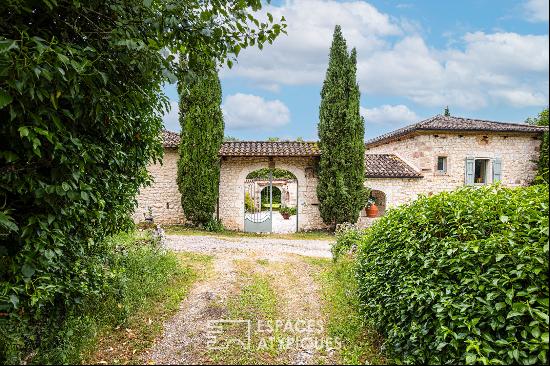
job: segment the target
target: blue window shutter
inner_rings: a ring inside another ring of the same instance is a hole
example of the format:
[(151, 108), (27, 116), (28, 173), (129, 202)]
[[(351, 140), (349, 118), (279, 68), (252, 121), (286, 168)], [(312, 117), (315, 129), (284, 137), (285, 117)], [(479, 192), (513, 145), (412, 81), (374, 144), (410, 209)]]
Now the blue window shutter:
[(465, 184), (468, 185), (472, 185), (474, 184), (475, 166), (475, 161), (474, 157), (467, 157), (465, 163)]
[(495, 183), (499, 181), (501, 181), (502, 177), (502, 172), (501, 174), (502, 166), (502, 162), (501, 158), (498, 158), (498, 157), (493, 160), (493, 183)]

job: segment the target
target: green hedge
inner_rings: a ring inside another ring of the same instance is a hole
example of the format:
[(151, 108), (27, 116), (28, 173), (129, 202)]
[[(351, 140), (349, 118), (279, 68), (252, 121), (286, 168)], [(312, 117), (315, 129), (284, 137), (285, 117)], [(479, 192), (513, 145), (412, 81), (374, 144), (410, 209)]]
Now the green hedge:
[(392, 210), (366, 233), (359, 248), (356, 271), (362, 308), (367, 322), (385, 336), (388, 353), (398, 362), (411, 363), (546, 363), (548, 350), (548, 307), (549, 301), (548, 266), (548, 185), (511, 189), (497, 186), (478, 188), (463, 188), (456, 191), (418, 199), (409, 205)]

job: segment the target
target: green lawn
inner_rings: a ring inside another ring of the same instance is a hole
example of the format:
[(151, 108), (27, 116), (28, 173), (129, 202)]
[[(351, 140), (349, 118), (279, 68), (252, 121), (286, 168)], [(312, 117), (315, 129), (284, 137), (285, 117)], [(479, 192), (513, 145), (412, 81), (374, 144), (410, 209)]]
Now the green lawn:
[(287, 234), (267, 233), (249, 233), (227, 230), (220, 232), (211, 232), (197, 228), (193, 228), (181, 225), (168, 225), (163, 227), (166, 233), (170, 235), (205, 235), (221, 237), (242, 237), (275, 238), (300, 240), (328, 240), (332, 241), (336, 239), (333, 233), (327, 231), (317, 230), (319, 231), (300, 232)]

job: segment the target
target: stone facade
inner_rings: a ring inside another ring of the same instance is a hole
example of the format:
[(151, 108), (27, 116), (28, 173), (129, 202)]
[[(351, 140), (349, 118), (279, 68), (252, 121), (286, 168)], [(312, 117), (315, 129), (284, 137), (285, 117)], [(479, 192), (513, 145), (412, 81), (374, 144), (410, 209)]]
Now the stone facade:
[[(367, 153), (391, 153), (398, 156), (422, 174), (424, 178), (414, 179), (400, 179), (390, 178), (383, 179), (367, 178), (366, 185), (371, 188), (382, 191), (386, 194), (386, 206), (390, 208), (413, 200), (420, 194), (433, 194), (454, 189), (465, 185), (466, 157), (488, 159), (488, 184), (492, 183), (492, 170), (493, 162), (498, 158), (501, 162), (501, 184), (508, 186), (516, 186), (527, 185), (534, 179), (537, 167), (535, 162), (538, 158), (540, 139), (532, 136), (507, 136), (495, 134), (463, 135), (438, 133), (440, 134), (419, 134), (399, 140), (372, 147), (367, 146)], [(437, 172), (437, 157), (446, 157), (446, 173)]]
[(164, 148), (164, 156), (162, 164), (152, 164), (148, 169), (153, 179), (151, 185), (146, 187), (141, 188), (137, 201), (138, 205), (133, 215), (134, 221), (139, 222), (144, 220), (144, 214), (148, 215), (148, 209), (150, 206), (154, 222), (164, 224), (179, 224), (184, 222), (184, 217), (181, 205), (180, 194), (177, 185), (177, 163), (179, 156), (176, 148)]
[(244, 230), (244, 193), (246, 176), (256, 170), (269, 167), (287, 170), (297, 178), (298, 190), (298, 229), (306, 231), (325, 227), (320, 217), (316, 192), (317, 180), (314, 173), (314, 158), (304, 157), (223, 157), (221, 166), (220, 185), (219, 216), (226, 228), (233, 230)]
[[(378, 178), (368, 177), (365, 183), (374, 193), (381, 206), (381, 212), (413, 200), (420, 194), (428, 195), (451, 190), (465, 185), (466, 161), (467, 157), (483, 159), (487, 162), (487, 184), (492, 183), (494, 165), (498, 162), (501, 184), (508, 186), (528, 185), (535, 176), (540, 144), (539, 134), (510, 134), (482, 132), (475, 134), (416, 132), (388, 142), (379, 142), (367, 144), (366, 154), (394, 154), (421, 174), (421, 178), (408, 178), (392, 177)], [(315, 171), (317, 156), (265, 156), (261, 157), (245, 156), (221, 156), (219, 216), (227, 230), (244, 230), (244, 201), (245, 181), (248, 174), (256, 170), (269, 167), (288, 170), (297, 177), (298, 230), (326, 229), (319, 214), (319, 204), (316, 192), (317, 182)], [(178, 156), (176, 148), (166, 147), (163, 164), (152, 165), (149, 170), (153, 177), (152, 185), (141, 190), (138, 199), (138, 206), (134, 215), (135, 221), (142, 221), (150, 206), (155, 223), (175, 224), (185, 222), (176, 181)], [(359, 225), (366, 226), (372, 222), (362, 209)], [(438, 157), (445, 157), (445, 172), (439, 172), (437, 168)], [(296, 192), (296, 187), (291, 187), (290, 193)]]

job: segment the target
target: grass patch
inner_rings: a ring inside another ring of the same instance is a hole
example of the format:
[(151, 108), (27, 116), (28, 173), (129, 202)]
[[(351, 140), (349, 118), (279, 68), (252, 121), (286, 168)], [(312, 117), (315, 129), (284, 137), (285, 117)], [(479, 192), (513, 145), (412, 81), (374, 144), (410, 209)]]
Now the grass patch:
[[(138, 358), (142, 351), (148, 348), (162, 327), (161, 320), (176, 309), (179, 303), (185, 296), (190, 285), (197, 277), (196, 272), (185, 261), (192, 260), (182, 255), (177, 255), (160, 248), (147, 232), (118, 234), (104, 241), (105, 254), (100, 272), (93, 275), (101, 279), (97, 287), (89, 290), (89, 296), (77, 299), (64, 313), (57, 312), (56, 308), (42, 316), (40, 321), (24, 323), (13, 329), (5, 328), (0, 333), (7, 331), (15, 339), (34, 334), (40, 335), (37, 347), (24, 353), (22, 359), (22, 363), (33, 364), (95, 363), (101, 361), (116, 363), (139, 362)], [(23, 347), (22, 343), (12, 342), (13, 347)]]
[[(145, 353), (152, 345), (156, 337), (162, 333), (163, 322), (177, 311), (181, 302), (187, 294), (192, 283), (199, 279), (210, 270), (212, 257), (208, 256), (188, 253), (174, 253), (161, 251), (145, 246), (139, 246), (134, 235), (112, 238), (127, 247), (127, 253), (118, 265), (125, 273), (124, 296), (115, 303), (112, 299), (107, 300), (101, 308), (96, 310), (97, 329), (94, 342), (90, 343), (82, 353), (82, 358), (86, 364), (96, 364), (100, 362), (110, 364), (140, 364), (147, 357)], [(114, 314), (122, 312), (121, 316), (108, 316), (109, 311)]]
[[(228, 299), (227, 304), (228, 318), (235, 320), (251, 320), (251, 339), (250, 348), (244, 348), (239, 345), (235, 344), (224, 350), (209, 350), (209, 356), (214, 363), (233, 364), (270, 364), (277, 363), (277, 340), (280, 335), (275, 332), (269, 334), (257, 332), (258, 320), (275, 321), (277, 316), (278, 300), (275, 292), (270, 283), (271, 279), (267, 275), (254, 273), (252, 264), (244, 261), (238, 261), (238, 272), (240, 287), (238, 294)], [(243, 330), (242, 326), (226, 329), (222, 337), (232, 337), (239, 338)], [(268, 337), (273, 337), (266, 342)]]
[(357, 283), (354, 277), (353, 268), (353, 260), (344, 257), (335, 262), (330, 259), (306, 258), (305, 260), (318, 269), (315, 273), (314, 277), (321, 287), (323, 302), (323, 310), (325, 314), (328, 334), (332, 337), (338, 337), (342, 342), (342, 348), (339, 355), (343, 364), (385, 364), (386, 360), (381, 351), (381, 337), (374, 331), (365, 326), (359, 311), (359, 300), (357, 296)]
[(264, 238), (275, 238), (295, 240), (335, 240), (334, 234), (330, 232), (321, 230), (314, 231), (290, 233), (286, 234), (270, 233), (251, 233), (228, 230), (224, 230), (220, 232), (211, 232), (182, 225), (168, 225), (163, 227), (167, 235), (198, 235), (205, 236), (228, 237), (241, 237)]

